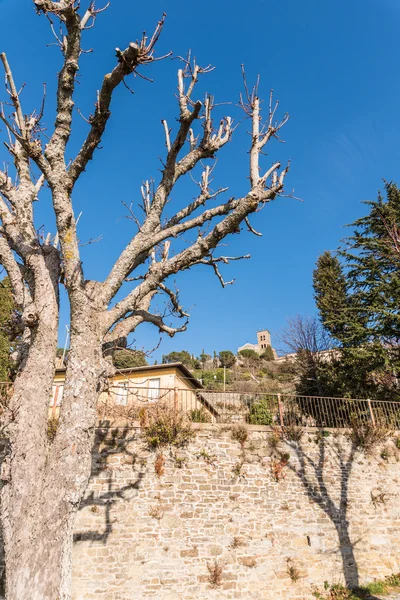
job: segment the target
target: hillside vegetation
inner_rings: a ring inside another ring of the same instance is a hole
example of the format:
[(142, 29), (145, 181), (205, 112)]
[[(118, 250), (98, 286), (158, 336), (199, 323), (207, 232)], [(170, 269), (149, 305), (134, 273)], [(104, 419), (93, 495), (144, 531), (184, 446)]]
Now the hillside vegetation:
[(185, 350), (172, 352), (162, 357), (163, 364), (181, 362), (190, 369), (194, 376), (201, 381), (206, 389), (215, 390), (223, 390), (225, 385), (225, 391), (242, 391), (280, 393), (294, 393), (296, 376), (293, 362), (288, 361), (280, 362), (275, 361), (272, 349), (268, 348), (261, 356), (253, 350), (243, 350), (236, 354), (229, 350), (224, 350), (212, 355), (202, 352), (199, 357), (195, 357)]

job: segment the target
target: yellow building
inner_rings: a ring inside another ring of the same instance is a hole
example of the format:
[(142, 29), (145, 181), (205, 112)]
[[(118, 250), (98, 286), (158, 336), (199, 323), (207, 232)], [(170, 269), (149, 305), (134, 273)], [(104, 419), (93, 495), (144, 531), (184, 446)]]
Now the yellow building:
[[(110, 379), (109, 388), (100, 395), (99, 402), (99, 413), (113, 407), (126, 407), (133, 411), (157, 402), (161, 402), (172, 405), (181, 410), (189, 412), (197, 409), (206, 408), (211, 415), (215, 413), (214, 409), (200, 393), (203, 387), (199, 380), (181, 363), (172, 363), (157, 365), (130, 368), (120, 370)], [(62, 399), (65, 379), (65, 368), (60, 368), (56, 370), (53, 387), (53, 395), (50, 405), (50, 412), (51, 416), (57, 416)]]

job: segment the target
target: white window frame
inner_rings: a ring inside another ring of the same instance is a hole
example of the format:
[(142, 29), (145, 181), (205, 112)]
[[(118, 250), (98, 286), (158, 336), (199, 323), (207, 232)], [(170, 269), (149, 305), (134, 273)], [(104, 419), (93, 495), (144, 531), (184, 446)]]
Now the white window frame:
[[(148, 398), (150, 402), (155, 402), (160, 399), (161, 378), (158, 377), (156, 378), (149, 379), (148, 384)], [(151, 385), (155, 383), (157, 384), (155, 385)]]
[(116, 404), (122, 406), (126, 406), (128, 402), (128, 382), (122, 382), (118, 384), (117, 389), (116, 400)]

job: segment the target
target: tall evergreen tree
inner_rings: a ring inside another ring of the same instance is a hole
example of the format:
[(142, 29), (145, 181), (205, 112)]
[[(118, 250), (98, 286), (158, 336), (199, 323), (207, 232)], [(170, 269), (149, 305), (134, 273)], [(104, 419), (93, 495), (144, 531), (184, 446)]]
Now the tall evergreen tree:
[(377, 200), (365, 202), (369, 209), (368, 214), (352, 223), (353, 233), (343, 241), (343, 245), (338, 251), (338, 258), (327, 251), (318, 259), (314, 277), (315, 298), (322, 322), (341, 348), (340, 368), (337, 372), (341, 379), (339, 387), (354, 394), (368, 396), (399, 396), (398, 380), (400, 375), (400, 191), (395, 184), (389, 183), (385, 185), (386, 197), (379, 195)]
[(340, 339), (342, 343), (348, 340), (349, 330), (349, 319), (351, 319), (351, 311), (349, 306), (348, 283), (344, 274), (342, 266), (338, 258), (328, 251), (326, 251), (318, 258), (316, 268), (313, 275), (315, 297), (321, 320), (326, 330), (333, 336)]
[(357, 314), (362, 326), (361, 336), (364, 341), (383, 341), (389, 344), (398, 346), (400, 341), (400, 191), (395, 184), (389, 183), (385, 185), (386, 193), (386, 200), (380, 193), (377, 200), (364, 203), (371, 209), (368, 214), (353, 223), (355, 229), (353, 235), (345, 240), (345, 247), (340, 253), (347, 265), (347, 276)]

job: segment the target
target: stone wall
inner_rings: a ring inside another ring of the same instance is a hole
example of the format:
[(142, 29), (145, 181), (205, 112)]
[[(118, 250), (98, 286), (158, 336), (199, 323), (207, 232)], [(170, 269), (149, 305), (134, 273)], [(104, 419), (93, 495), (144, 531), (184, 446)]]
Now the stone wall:
[(300, 443), (280, 442), (268, 428), (248, 427), (249, 436), (243, 447), (233, 438), (230, 428), (199, 424), (193, 443), (186, 449), (164, 450), (162, 458), (147, 450), (139, 428), (98, 430), (91, 485), (77, 519), (74, 550), (73, 600), (124, 600), (155, 598), (164, 600), (226, 598), (267, 599), (312, 599), (312, 585), (322, 587), (324, 582), (345, 582), (354, 585), (382, 577), (400, 569), (400, 504), (399, 500), (400, 454), (392, 441), (368, 456), (354, 449), (346, 437), (331, 433), (325, 437), (314, 431), (306, 432)]

